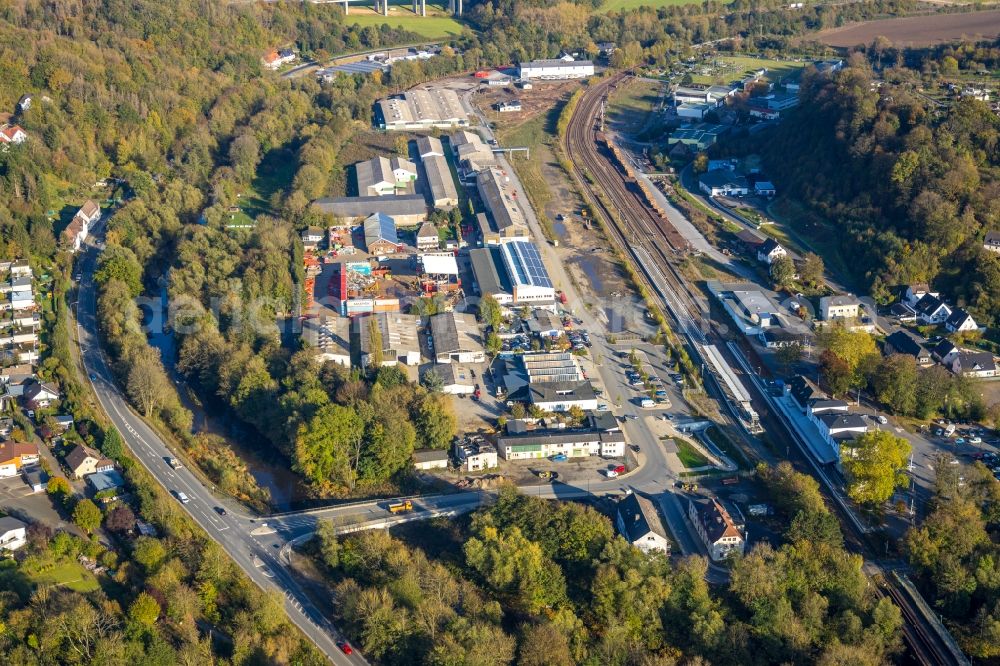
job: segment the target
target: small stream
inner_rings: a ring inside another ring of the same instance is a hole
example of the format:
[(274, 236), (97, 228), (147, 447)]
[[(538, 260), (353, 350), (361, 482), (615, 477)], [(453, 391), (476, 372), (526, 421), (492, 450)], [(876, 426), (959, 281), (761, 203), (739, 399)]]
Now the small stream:
[[(208, 433), (221, 437), (246, 466), (259, 485), (270, 490), (272, 507), (277, 511), (293, 510), (309, 499), (307, 489), (300, 479), (289, 467), (289, 463), (278, 453), (273, 451), (273, 445), (255, 430), (227, 412), (220, 414), (211, 414), (201, 405), (191, 400), (183, 379), (176, 370), (177, 350), (173, 333), (164, 326), (152, 326), (147, 335), (150, 345), (159, 350), (165, 367), (170, 377), (178, 387), (178, 393), (183, 405), (193, 414), (192, 433)], [(165, 283), (160, 290), (163, 314), (167, 311), (167, 291)], [(151, 314), (144, 312), (148, 324)], [(273, 457), (266, 453), (272, 452)]]

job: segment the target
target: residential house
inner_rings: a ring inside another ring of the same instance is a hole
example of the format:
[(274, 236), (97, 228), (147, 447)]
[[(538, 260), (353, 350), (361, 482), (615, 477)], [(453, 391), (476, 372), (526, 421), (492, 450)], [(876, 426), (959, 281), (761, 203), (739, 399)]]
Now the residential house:
[(648, 498), (632, 491), (618, 503), (616, 515), (616, 523), (619, 533), (631, 544), (645, 553), (656, 551), (670, 553), (670, 544), (665, 528), (653, 502)]
[(125, 481), (121, 473), (114, 469), (108, 469), (106, 470), (93, 473), (86, 476), (86, 482), (92, 488), (95, 493), (104, 493), (107, 494), (101, 498), (104, 503), (109, 502), (117, 498), (117, 491), (125, 487)]
[(757, 260), (764, 263), (771, 265), (780, 257), (787, 256), (787, 252), (774, 238), (767, 238), (757, 249)]
[(919, 323), (926, 325), (933, 325), (945, 323), (952, 314), (951, 308), (938, 297), (929, 293), (920, 298), (913, 307), (914, 307)]
[(0, 478), (7, 478), (15, 476), (25, 467), (37, 464), (39, 460), (39, 452), (36, 444), (24, 442), (5, 441), (0, 443)]
[(717, 170), (702, 174), (699, 178), (699, 188), (709, 196), (742, 196), (749, 193), (749, 185), (745, 177), (726, 170)]
[(435, 469), (447, 469), (449, 457), (446, 450), (425, 449), (414, 450), (413, 455), (414, 468), (418, 470), (425, 471)]
[(961, 351), (952, 359), (950, 369), (954, 374), (969, 377), (984, 378), (997, 376), (997, 371), (995, 359), (991, 353), (987, 352)]
[(437, 250), (440, 244), (439, 237), (439, 233), (437, 227), (432, 223), (428, 221), (421, 225), (416, 235), (416, 247), (419, 252), (423, 252)]
[(989, 231), (985, 236), (983, 244), (983, 248), (988, 251), (996, 253), (1000, 253), (1000, 231)]
[(60, 393), (53, 385), (46, 383), (34, 382), (25, 387), (22, 398), (25, 405), (30, 409), (45, 409), (60, 398)]
[(961, 308), (955, 308), (945, 322), (945, 329), (953, 333), (974, 331), (978, 330), (978, 326), (973, 318), (968, 312)]
[(944, 366), (949, 367), (957, 356), (962, 350), (949, 340), (944, 337), (932, 350), (933, 356)]
[(366, 248), (367, 252), (372, 255), (382, 255), (395, 254), (399, 249), (399, 242), (395, 220), (390, 216), (383, 213), (374, 213), (365, 220), (363, 225)]
[[(420, 317), (404, 314), (380, 312), (371, 314), (365, 314), (355, 318), (354, 323), (360, 345), (360, 357), (363, 366), (372, 366), (376, 361), (376, 354), (382, 357), (381, 365), (394, 365), (398, 363), (406, 365), (418, 365), (420, 361), (420, 350), (417, 330)], [(375, 349), (374, 344), (376, 340), (380, 341), (381, 350)]]
[(886, 355), (897, 354), (901, 354), (913, 356), (916, 360), (918, 365), (925, 366), (931, 364), (933, 360), (931, 355), (924, 345), (922, 340), (905, 329), (900, 329), (891, 334), (885, 339), (884, 346), (884, 352)]
[(301, 232), (301, 237), (304, 248), (307, 251), (313, 251), (317, 249), (319, 245), (323, 240), (326, 234), (322, 228), (314, 226), (310, 226)]
[(891, 305), (889, 311), (889, 315), (897, 320), (901, 323), (916, 323), (916, 313), (911, 306), (903, 302), (898, 302)]
[(454, 445), (455, 456), (460, 462), (461, 467), (464, 471), (473, 472), (494, 468), (498, 466), (498, 457), (497, 448), (481, 440), (457, 440)]
[(743, 554), (745, 546), (745, 540), (743, 535), (736, 526), (729, 513), (716, 498), (690, 497), (688, 501), (688, 516), (709, 553), (710, 558), (714, 561), (720, 561), (726, 559), (732, 552)]
[(913, 307), (926, 295), (930, 295), (934, 297), (938, 297), (940, 293), (930, 291), (929, 285), (925, 283), (915, 283), (907, 286), (903, 293), (902, 298), (903, 302)]
[(267, 52), (262, 58), (262, 63), (265, 68), (274, 71), (279, 69), (284, 65), (295, 61), (297, 56), (293, 50), (285, 48), (273, 49)]
[(18, 125), (4, 125), (0, 127), (0, 144), (20, 144), (27, 140), (28, 136), (25, 130)]
[(22, 114), (26, 112), (31, 108), (32, 102), (32, 96), (29, 94), (23, 94), (19, 100), (17, 104), (17, 111)]
[(57, 415), (53, 417), (53, 423), (56, 429), (61, 432), (64, 432), (71, 428), (74, 424), (74, 420), (72, 416), (68, 415)]
[(752, 255), (756, 255), (757, 250), (767, 239), (751, 229), (743, 229), (736, 234), (737, 243), (742, 247), (743, 252)]
[(859, 316), (861, 303), (859, 299), (852, 295), (848, 294), (844, 295), (826, 296), (821, 298), (819, 302), (820, 306), (820, 316), (824, 321), (843, 320), (851, 320), (855, 319)]
[(78, 251), (87, 237), (91, 226), (101, 218), (102, 212), (99, 205), (91, 200), (87, 200), (77, 212), (62, 234), (63, 243), (72, 251)]
[(581, 430), (557, 429), (503, 435), (497, 439), (497, 449), (499, 456), (507, 460), (536, 459), (546, 458), (560, 454), (569, 457), (586, 457), (597, 455), (604, 457), (620, 457), (624, 456), (625, 436), (622, 432), (606, 432), (587, 429)]
[(77, 478), (82, 478), (90, 474), (112, 470), (114, 467), (114, 463), (111, 459), (104, 458), (96, 451), (90, 448), (80, 444), (75, 444), (65, 456), (65, 463), (73, 475)]
[(10, 516), (0, 517), (0, 549), (11, 551), (17, 550), (27, 544), (27, 524), (22, 521)]

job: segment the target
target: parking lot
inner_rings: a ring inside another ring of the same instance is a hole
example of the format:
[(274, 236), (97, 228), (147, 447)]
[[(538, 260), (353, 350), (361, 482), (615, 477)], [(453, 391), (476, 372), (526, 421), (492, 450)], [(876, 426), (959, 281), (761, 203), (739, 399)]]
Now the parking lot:
[(10, 515), (35, 522), (40, 522), (52, 528), (69, 529), (75, 531), (75, 527), (62, 520), (55, 508), (49, 495), (45, 492), (33, 493), (21, 474), (16, 476), (0, 479), (0, 510)]

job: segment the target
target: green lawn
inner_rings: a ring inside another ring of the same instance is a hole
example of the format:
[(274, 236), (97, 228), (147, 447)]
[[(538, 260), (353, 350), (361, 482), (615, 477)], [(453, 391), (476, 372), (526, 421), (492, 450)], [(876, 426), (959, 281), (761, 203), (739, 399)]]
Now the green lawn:
[(608, 0), (598, 8), (597, 12), (604, 13), (615, 11), (632, 10), (637, 8), (646, 6), (654, 8), (692, 4), (700, 4), (700, 0)]
[(246, 193), (240, 204), (251, 218), (270, 212), (270, 198), (276, 192), (289, 190), (297, 169), (297, 143), (293, 143), (272, 149), (265, 154), (259, 163), (251, 191)]
[(611, 97), (608, 109), (608, 117), (614, 124), (619, 125), (626, 133), (635, 134), (641, 131), (650, 120), (650, 115), (661, 98), (665, 87), (659, 83), (648, 81), (637, 81), (627, 86), (621, 88)]
[(553, 197), (542, 171), (542, 159), (551, 158), (550, 146), (555, 140), (555, 126), (564, 103), (556, 104), (549, 112), (537, 116), (515, 127), (498, 130), (496, 135), (502, 145), (509, 146), (528, 146), (532, 148), (529, 159), (519, 154), (511, 159), (511, 163), (517, 174), (544, 231), (550, 238), (554, 238), (555, 234), (552, 223), (544, 213), (545, 207)]
[(96, 591), (99, 585), (94, 575), (77, 562), (63, 562), (50, 569), (31, 577), (32, 581), (39, 586), (63, 586), (74, 591), (84, 593)]
[(412, 2), (403, 1), (390, 1), (390, 15), (386, 17), (373, 12), (370, 6), (365, 7), (355, 6), (351, 8), (351, 12), (345, 19), (345, 23), (359, 25), (363, 27), (387, 24), (391, 27), (405, 29), (427, 39), (437, 39), (460, 34), (464, 24), (447, 14), (447, 4), (433, 6), (428, 2), (427, 7), (428, 16), (424, 17), (412, 14)]
[[(721, 56), (695, 68), (692, 77), (692, 82), (698, 84), (727, 83), (740, 78), (752, 72), (763, 68), (767, 70), (765, 77), (772, 82), (797, 78), (801, 71), (807, 63), (803, 61), (799, 62), (757, 58), (742, 56)], [(700, 72), (703, 66), (709, 71)]]
[(705, 466), (710, 464), (709, 460), (692, 445), (689, 441), (675, 437), (673, 439), (678, 449), (677, 455), (683, 465), (687, 468), (695, 468)]

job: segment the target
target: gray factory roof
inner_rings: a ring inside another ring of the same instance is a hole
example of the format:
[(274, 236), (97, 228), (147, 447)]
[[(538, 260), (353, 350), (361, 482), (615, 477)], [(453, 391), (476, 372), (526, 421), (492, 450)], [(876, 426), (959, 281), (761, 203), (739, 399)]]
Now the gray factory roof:
[(474, 315), (463, 313), (445, 312), (431, 316), (429, 321), (434, 343), (434, 348), (437, 354), (446, 354), (462, 352), (472, 352), (481, 350), (482, 346), (479, 341), (479, 334), (478, 325)]
[(444, 151), (442, 143), (437, 137), (429, 136), (421, 136), (416, 139), (416, 145), (418, 154), (423, 158), (432, 155), (444, 155)]
[(512, 287), (501, 257), (499, 248), (495, 247), (474, 249), (469, 252), (470, 259), (475, 277), (478, 284), (480, 294), (511, 293)]
[(458, 201), (458, 194), (450, 168), (445, 157), (438, 155), (434, 155), (423, 159), (427, 182), (431, 195), (431, 203), (447, 200)]
[(492, 168), (480, 172), (476, 179), (478, 192), (489, 211), (498, 230), (503, 233), (510, 229), (526, 229), (526, 222), (522, 211), (516, 198), (516, 193), (510, 182), (510, 178), (499, 169)]

